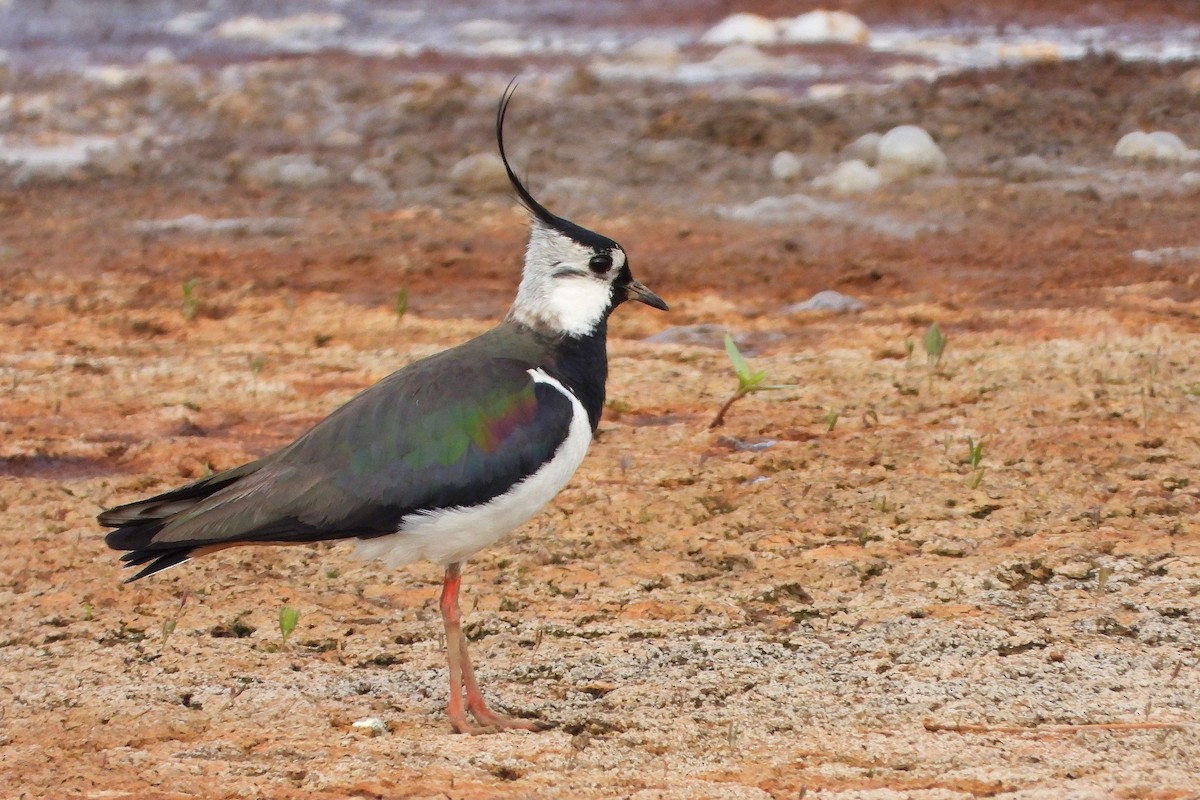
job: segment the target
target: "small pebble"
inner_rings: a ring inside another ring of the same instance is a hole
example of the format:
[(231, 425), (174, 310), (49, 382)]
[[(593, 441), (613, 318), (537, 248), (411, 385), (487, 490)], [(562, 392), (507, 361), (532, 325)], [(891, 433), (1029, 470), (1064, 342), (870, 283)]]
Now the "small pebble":
[(655, 38), (646, 38), (638, 41), (624, 50), (620, 59), (626, 62), (634, 62), (644, 65), (664, 67), (673, 67), (681, 63), (682, 59), (680, 48), (673, 42), (668, 40)]
[(869, 39), (869, 29), (865, 23), (855, 15), (847, 12), (818, 9), (784, 22), (782, 34), (783, 41), (799, 43), (843, 43), (865, 45)]
[(276, 186), (312, 187), (330, 182), (332, 174), (329, 168), (319, 165), (308, 155), (285, 154), (258, 161), (246, 169), (245, 176), (252, 183)]
[(1073, 580), (1086, 580), (1092, 575), (1093, 569), (1089, 563), (1082, 561), (1072, 561), (1063, 564), (1054, 569), (1055, 573), (1063, 577)]
[(481, 152), (467, 156), (454, 165), (450, 172), (451, 179), (459, 189), (467, 191), (503, 191), (509, 188), (508, 177), (501, 160), (495, 154), (488, 152)]
[(356, 730), (364, 733), (369, 736), (374, 737), (384, 735), (387, 731), (387, 727), (385, 722), (379, 718), (375, 717), (368, 717), (356, 721), (352, 723), (351, 727)]
[(1190, 160), (1192, 156), (1186, 145), (1176, 134), (1165, 131), (1148, 132), (1134, 131), (1123, 136), (1114, 148), (1113, 155), (1118, 158), (1140, 161), (1175, 162)]
[(845, 312), (862, 310), (865, 306), (862, 302), (852, 297), (833, 290), (824, 290), (817, 293), (808, 300), (790, 305), (783, 311), (787, 314), (820, 311), (828, 311)]
[(727, 69), (747, 70), (764, 69), (771, 66), (775, 63), (774, 59), (753, 45), (747, 44), (734, 44), (726, 47), (713, 56), (708, 63), (714, 66)]
[(946, 168), (946, 157), (930, 135), (922, 128), (911, 125), (902, 125), (888, 131), (879, 141), (879, 168), (884, 175), (893, 179), (903, 179), (917, 174), (940, 171)]
[(516, 38), (519, 32), (516, 26), (511, 23), (505, 21), (489, 19), (475, 19), (456, 24), (453, 29), (454, 35), (460, 38), (478, 41), (486, 41), (490, 40)]
[(879, 153), (879, 145), (882, 135), (876, 132), (871, 132), (861, 136), (843, 149), (842, 154), (846, 159), (858, 159), (870, 165), (876, 164)]
[(770, 163), (770, 170), (772, 177), (778, 180), (791, 180), (800, 175), (802, 170), (802, 160), (793, 153), (788, 151), (780, 151), (773, 156)]
[(854, 159), (839, 164), (831, 173), (816, 180), (814, 184), (821, 187), (830, 189), (835, 193), (841, 195), (866, 194), (876, 190), (883, 184), (883, 177), (879, 170), (870, 166), (862, 160)]
[(701, 43), (712, 45), (748, 44), (772, 44), (778, 40), (779, 32), (777, 23), (759, 15), (748, 13), (737, 13), (727, 17), (704, 34), (701, 38)]

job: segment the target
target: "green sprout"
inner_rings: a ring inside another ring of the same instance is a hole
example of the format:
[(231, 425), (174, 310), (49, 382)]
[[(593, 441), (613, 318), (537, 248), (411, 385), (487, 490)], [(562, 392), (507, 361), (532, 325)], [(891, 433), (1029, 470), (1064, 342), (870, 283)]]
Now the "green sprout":
[(251, 362), (250, 367), (252, 374), (257, 378), (265, 365), (265, 357), (260, 354), (254, 356)]
[(397, 319), (397, 322), (405, 316), (409, 306), (409, 292), (407, 287), (402, 287), (397, 293), (394, 300), (393, 309)]
[(182, 311), (184, 318), (189, 321), (195, 319), (199, 312), (200, 308), (200, 300), (197, 294), (196, 290), (199, 284), (199, 278), (192, 278), (182, 283), (182, 292), (183, 296)]
[(826, 412), (822, 418), (822, 421), (825, 425), (826, 432), (831, 432), (836, 425), (840, 417), (838, 409), (830, 408)]
[(967, 436), (968, 451), (968, 463), (971, 468), (971, 472), (968, 477), (967, 486), (972, 489), (977, 489), (982, 482), (986, 469), (981, 466), (984, 443), (984, 439), (975, 440), (972, 436)]
[(731, 362), (738, 381), (738, 386), (735, 392), (721, 407), (709, 425), (710, 429), (721, 426), (724, 422), (725, 415), (734, 402), (748, 394), (761, 391), (779, 390), (793, 387), (795, 385), (769, 385), (763, 383), (769, 373), (765, 370), (751, 372), (750, 367), (738, 349), (731, 336), (727, 332), (724, 338), (725, 348)]
[(279, 616), (279, 627), (283, 646), (287, 646), (288, 639), (295, 629), (300, 617), (300, 612), (297, 608), (285, 605), (281, 608)]
[(982, 439), (976, 440), (972, 437), (968, 435), (967, 440), (969, 451), (968, 462), (972, 469), (978, 469), (981, 463), (984, 443)]
[(931, 369), (936, 369), (940, 362), (946, 343), (946, 339), (941, 330), (936, 320), (929, 327), (923, 337), (923, 347), (927, 355), (927, 360), (928, 364)]

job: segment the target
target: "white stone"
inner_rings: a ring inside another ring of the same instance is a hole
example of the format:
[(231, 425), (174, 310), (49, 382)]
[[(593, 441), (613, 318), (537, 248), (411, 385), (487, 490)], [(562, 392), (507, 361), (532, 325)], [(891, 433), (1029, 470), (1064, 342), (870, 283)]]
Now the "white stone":
[(347, 19), (340, 14), (307, 12), (285, 17), (265, 18), (254, 15), (246, 15), (234, 18), (221, 23), (214, 30), (215, 35), (229, 39), (248, 39), (272, 43), (279, 43), (291, 40), (308, 38), (341, 32), (347, 25)]
[(132, 226), (133, 230), (141, 234), (149, 236), (175, 233), (201, 235), (289, 235), (295, 232), (299, 226), (299, 219), (287, 217), (274, 217), (210, 218), (200, 214), (189, 214), (177, 218), (144, 220), (137, 221)]
[(252, 182), (269, 185), (309, 187), (328, 183), (332, 177), (329, 168), (316, 164), (309, 155), (279, 155), (255, 163), (246, 170), (246, 175)]
[(790, 180), (799, 176), (802, 170), (802, 160), (793, 153), (788, 151), (780, 151), (773, 156), (770, 163), (771, 176), (778, 180)]
[(1114, 148), (1113, 155), (1119, 158), (1142, 161), (1161, 161), (1165, 162), (1190, 160), (1191, 155), (1186, 145), (1177, 135), (1164, 131), (1157, 131), (1150, 133), (1135, 131), (1123, 136)]
[(1196, 67), (1184, 72), (1178, 79), (1180, 85), (1191, 94), (1200, 94), (1200, 67)]
[(1165, 153), (1170, 153), (1176, 160), (1182, 160), (1186, 158), (1188, 152), (1188, 148), (1179, 136), (1171, 132), (1165, 131), (1157, 131), (1149, 133), (1149, 139)]
[(1059, 575), (1068, 579), (1081, 581), (1089, 578), (1093, 571), (1092, 565), (1084, 561), (1072, 561), (1063, 564), (1055, 568), (1054, 572)]
[(773, 59), (758, 48), (749, 44), (735, 44), (724, 48), (713, 56), (708, 63), (716, 67), (725, 69), (746, 70), (762, 69), (770, 67), (775, 63)]
[(672, 41), (656, 38), (646, 38), (638, 41), (624, 50), (621, 57), (623, 61), (672, 68), (682, 62), (682, 56), (679, 47)]
[(1063, 50), (1059, 43), (1051, 41), (1031, 41), (1011, 44), (1002, 44), (997, 49), (997, 55), (1002, 61), (1022, 63), (1027, 62), (1054, 62), (1061, 61), (1063, 57)]
[(486, 41), (478, 46), (478, 54), (494, 57), (513, 57), (523, 55), (527, 49), (526, 43), (520, 39), (512, 38), (499, 38)]
[(1183, 193), (1190, 194), (1200, 193), (1200, 172), (1190, 171), (1180, 176), (1180, 182)]
[(848, 159), (858, 159), (870, 165), (874, 165), (878, 161), (879, 145), (883, 135), (876, 132), (870, 132), (861, 136), (843, 149), (842, 155)]
[(806, 43), (844, 43), (866, 45), (869, 39), (869, 29), (863, 21), (849, 12), (819, 9), (799, 16), (783, 24), (782, 37), (785, 42)]
[(200, 33), (207, 27), (210, 17), (209, 12), (199, 11), (181, 13), (165, 23), (164, 32), (177, 36), (194, 36)]
[(771, 44), (777, 42), (779, 37), (779, 28), (776, 22), (756, 14), (746, 13), (736, 13), (727, 17), (704, 34), (701, 38), (701, 43), (712, 45), (751, 44)]
[(1053, 177), (1056, 171), (1054, 167), (1041, 156), (1037, 154), (1028, 154), (1010, 159), (1002, 163), (1003, 175), (1009, 181), (1021, 182), (1043, 180)]
[(1141, 249), (1133, 251), (1132, 258), (1137, 261), (1157, 266), (1169, 263), (1200, 261), (1200, 246), (1181, 246), (1179, 247), (1168, 247), (1151, 250)]
[(690, 144), (687, 140), (675, 139), (666, 139), (640, 143), (635, 154), (645, 163), (657, 165), (677, 165), (692, 156)]
[(476, 19), (460, 23), (454, 26), (453, 31), (457, 37), (476, 41), (486, 41), (496, 39), (516, 38), (519, 32), (516, 26), (511, 23), (505, 21), (489, 19)]
[(452, 167), (450, 177), (457, 187), (466, 191), (503, 191), (509, 188), (509, 180), (502, 162), (498, 156), (489, 152), (481, 152), (466, 156)]
[(832, 190), (835, 194), (844, 195), (863, 194), (875, 191), (883, 184), (883, 178), (880, 171), (857, 159), (853, 159), (838, 164), (832, 172), (815, 180), (814, 185)]
[(84, 69), (83, 76), (87, 79), (108, 89), (118, 90), (133, 85), (143, 76), (138, 71), (124, 67), (113, 65), (90, 66)]
[(156, 46), (147, 51), (143, 58), (143, 63), (152, 67), (170, 66), (178, 63), (178, 60), (174, 53), (169, 48), (161, 46)]
[(785, 313), (796, 313), (822, 311), (849, 312), (862, 310), (865, 306), (862, 302), (852, 297), (833, 290), (824, 290), (817, 293), (808, 300), (791, 305), (785, 309)]
[(384, 721), (376, 717), (368, 717), (356, 721), (352, 723), (351, 727), (372, 737), (381, 736), (387, 732), (387, 727)]
[(818, 83), (810, 85), (807, 91), (808, 97), (813, 100), (823, 102), (833, 101), (845, 97), (851, 93), (851, 86), (841, 83)]
[(879, 141), (878, 162), (881, 174), (890, 179), (902, 179), (917, 174), (944, 170), (946, 166), (946, 158), (942, 151), (927, 132), (919, 127), (911, 125), (901, 125), (885, 133)]
[(83, 179), (85, 167), (118, 148), (120, 142), (116, 138), (93, 136), (71, 137), (50, 145), (24, 146), (12, 146), (0, 144), (0, 162), (18, 167), (12, 179), (18, 185), (71, 182)]

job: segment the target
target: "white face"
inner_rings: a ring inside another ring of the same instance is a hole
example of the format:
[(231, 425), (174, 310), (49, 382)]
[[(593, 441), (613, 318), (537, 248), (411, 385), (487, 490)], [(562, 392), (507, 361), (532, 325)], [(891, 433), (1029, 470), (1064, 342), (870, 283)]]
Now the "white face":
[(535, 219), (527, 252), (523, 276), (510, 316), (532, 327), (545, 328), (570, 336), (583, 336), (594, 330), (611, 307), (613, 299), (613, 284), (626, 262), (626, 256), (619, 247), (601, 253), (575, 242)]

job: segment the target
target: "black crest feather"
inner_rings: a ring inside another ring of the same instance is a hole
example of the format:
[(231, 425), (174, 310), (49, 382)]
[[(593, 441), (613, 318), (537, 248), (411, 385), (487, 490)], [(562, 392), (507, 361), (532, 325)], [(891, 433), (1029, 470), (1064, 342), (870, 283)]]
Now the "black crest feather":
[(507, 159), (503, 136), (503, 128), (508, 108), (517, 87), (517, 80), (515, 76), (509, 83), (503, 93), (498, 108), (496, 122), (496, 134), (499, 153), (509, 179), (523, 206), (541, 222), (552, 229), (585, 246), (598, 250), (611, 250), (619, 246), (615, 241), (585, 228), (552, 213), (536, 200), (519, 179)]

